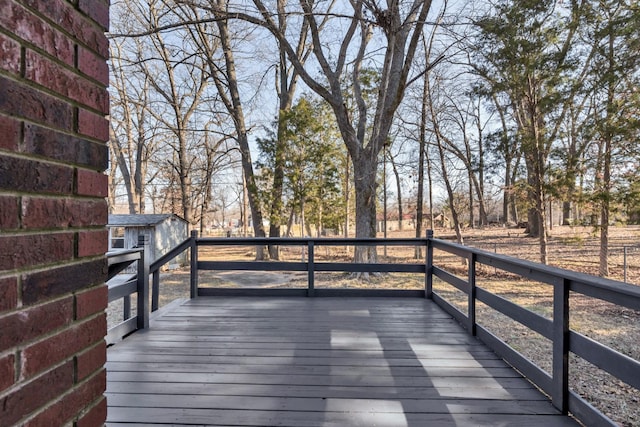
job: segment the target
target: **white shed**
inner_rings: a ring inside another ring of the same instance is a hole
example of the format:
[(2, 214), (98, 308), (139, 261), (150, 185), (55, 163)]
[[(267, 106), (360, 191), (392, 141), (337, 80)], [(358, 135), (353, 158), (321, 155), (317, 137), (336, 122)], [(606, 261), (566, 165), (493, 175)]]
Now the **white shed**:
[[(115, 249), (130, 248), (137, 246), (139, 234), (147, 235), (149, 239), (150, 254), (148, 259), (152, 262), (168, 252), (188, 237), (188, 222), (174, 214), (130, 214), (128, 215), (109, 215), (108, 221), (109, 237), (109, 250)], [(186, 251), (173, 261), (184, 265), (187, 261)]]

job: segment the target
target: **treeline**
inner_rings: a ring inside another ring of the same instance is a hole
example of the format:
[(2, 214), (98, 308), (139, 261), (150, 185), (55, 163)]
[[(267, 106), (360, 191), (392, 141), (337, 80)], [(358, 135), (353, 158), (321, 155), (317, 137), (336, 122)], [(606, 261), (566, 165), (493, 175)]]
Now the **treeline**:
[[(445, 212), (462, 243), (464, 225), (486, 225), (494, 217), (507, 224), (527, 223), (529, 235), (539, 238), (541, 262), (546, 262), (549, 205), (561, 202), (564, 224), (587, 223), (595, 227), (601, 235), (601, 275), (607, 275), (608, 228), (614, 221), (634, 219), (640, 211), (640, 181), (637, 175), (640, 128), (640, 8), (635, 1), (582, 0), (556, 1), (505, 0), (459, 4), (421, 0), (330, 2), (234, 2), (226, 0), (130, 0), (112, 5), (112, 141), (111, 198), (123, 194), (132, 213), (153, 209), (175, 211), (201, 229), (214, 211), (221, 219), (236, 200), (246, 200), (242, 221), (251, 220), (255, 236), (288, 234), (295, 219), (308, 235), (316, 235), (328, 228), (366, 238), (375, 235), (380, 209), (392, 197), (398, 219), (409, 213), (417, 220), (417, 235), (424, 234), (421, 219)], [(375, 260), (375, 250), (362, 247), (355, 252), (357, 261)], [(269, 248), (271, 258), (278, 258), (277, 248)]]

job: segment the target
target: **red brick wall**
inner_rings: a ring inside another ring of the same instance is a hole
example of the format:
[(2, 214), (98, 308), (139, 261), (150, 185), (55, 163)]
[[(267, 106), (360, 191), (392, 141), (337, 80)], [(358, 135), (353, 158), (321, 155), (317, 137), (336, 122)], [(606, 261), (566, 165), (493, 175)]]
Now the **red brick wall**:
[(0, 425), (54, 426), (74, 423), (78, 426), (103, 425), (106, 416), (105, 387), (105, 313), (107, 294), (105, 285), (107, 236), (104, 226), (107, 220), (107, 177), (103, 173), (107, 166), (108, 121), (107, 67), (108, 43), (104, 33), (108, 26), (109, 0), (0, 0)]

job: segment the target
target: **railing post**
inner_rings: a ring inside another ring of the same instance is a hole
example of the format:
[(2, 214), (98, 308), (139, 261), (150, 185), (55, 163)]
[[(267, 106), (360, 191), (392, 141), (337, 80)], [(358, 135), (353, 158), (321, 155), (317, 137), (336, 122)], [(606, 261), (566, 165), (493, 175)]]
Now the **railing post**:
[(128, 320), (131, 316), (131, 295), (127, 295), (123, 297), (123, 320)]
[(190, 298), (193, 299), (197, 297), (198, 279), (198, 255), (197, 244), (198, 230), (191, 230), (191, 247), (190, 252), (191, 256), (190, 263)]
[(160, 270), (158, 269), (151, 274), (152, 278), (152, 290), (151, 294), (152, 298), (151, 311), (153, 312), (158, 310), (159, 306), (159, 290)]
[(553, 351), (552, 404), (565, 415), (568, 413), (569, 377), (569, 282), (566, 278), (561, 281), (554, 283), (553, 312)]
[(432, 243), (433, 235), (433, 230), (427, 230), (426, 239), (427, 237), (426, 248), (426, 254), (425, 277), (425, 298), (429, 299), (433, 299), (433, 292), (432, 288), (433, 280), (433, 248)]
[(469, 332), (472, 336), (476, 335), (476, 253), (470, 253), (468, 259), (469, 263), (468, 268), (468, 282), (469, 286), (468, 295), (468, 328)]
[(314, 278), (315, 274), (314, 255), (314, 241), (309, 239), (308, 244), (308, 286), (307, 297), (313, 297), (315, 293), (314, 290)]
[(137, 285), (137, 329), (147, 329), (149, 326), (149, 255), (150, 257), (149, 239), (148, 235), (140, 234), (138, 237), (138, 247), (143, 249), (143, 251), (138, 262)]

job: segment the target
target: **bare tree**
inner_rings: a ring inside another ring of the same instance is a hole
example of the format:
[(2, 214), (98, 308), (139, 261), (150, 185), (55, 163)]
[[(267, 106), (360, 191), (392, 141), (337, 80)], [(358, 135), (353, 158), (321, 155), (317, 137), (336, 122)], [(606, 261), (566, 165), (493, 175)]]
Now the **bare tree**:
[[(192, 4), (184, 5), (180, 10), (180, 19), (186, 27), (194, 43), (198, 46), (199, 54), (208, 72), (207, 74), (216, 87), (218, 96), (232, 120), (234, 130), (233, 137), (237, 142), (240, 153), (243, 178), (246, 183), (247, 193), (255, 237), (265, 237), (262, 211), (258, 197), (248, 136), (248, 131), (240, 89), (233, 46), (233, 39), (226, 13), (219, 13), (227, 8), (227, 0), (216, 0), (213, 4), (215, 8), (201, 9)], [(257, 259), (264, 259), (264, 254), (262, 248), (258, 248)], [(243, 223), (247, 222), (246, 213)]]
[[(441, 132), (440, 138), (444, 144), (444, 149), (452, 153), (462, 164), (466, 171), (468, 179), (470, 227), (474, 227), (474, 205), (477, 200), (480, 226), (488, 224), (485, 198), (484, 167), (484, 158), (483, 135), (487, 123), (482, 121), (479, 99), (467, 94), (455, 98), (442, 89), (446, 104), (443, 113), (447, 117), (447, 121), (455, 128), (455, 137), (450, 137)], [(472, 135), (472, 127), (475, 127), (475, 135)]]
[[(343, 140), (353, 163), (356, 206), (356, 237), (375, 237), (376, 225), (376, 187), (378, 155), (386, 142), (394, 115), (406, 88), (410, 82), (414, 56), (431, 7), (431, 0), (396, 1), (388, 3), (386, 7), (375, 1), (358, 0), (344, 6), (345, 10), (335, 11), (333, 2), (323, 3), (299, 2), (299, 8), (289, 4), (287, 13), (303, 17), (298, 24), (309, 29), (313, 53), (313, 67), (306, 68), (295, 43), (290, 42), (289, 31), (283, 31), (277, 20), (278, 12), (271, 10), (262, 0), (253, 0), (259, 14), (249, 13), (246, 9), (232, 10), (218, 3), (207, 5), (217, 13), (248, 21), (268, 29), (275, 37), (296, 71), (307, 85), (332, 106)], [(380, 86), (376, 104), (373, 112), (369, 112), (362, 92), (360, 73), (364, 65), (377, 55), (380, 57)], [(354, 258), (360, 263), (378, 258), (373, 247), (359, 247)], [(345, 95), (348, 91), (357, 104), (357, 111), (353, 112), (347, 106)], [(328, 17), (331, 22), (323, 27), (318, 23)], [(344, 25), (345, 31), (336, 31), (336, 25)], [(321, 71), (321, 78), (315, 76), (316, 70)], [(375, 35), (375, 47), (370, 44)], [(350, 77), (345, 85), (346, 75)]]
[(228, 147), (229, 138), (225, 135), (214, 137), (213, 132), (205, 131), (201, 141), (201, 149), (205, 152), (197, 158), (195, 162), (195, 170), (198, 181), (195, 190), (200, 201), (195, 205), (200, 207), (197, 220), (200, 225), (200, 234), (204, 233), (207, 221), (207, 217), (212, 205), (213, 195), (213, 180), (216, 174), (229, 167), (232, 161), (230, 154), (236, 147)]
[(148, 102), (154, 107), (149, 109), (150, 113), (161, 126), (167, 135), (165, 141), (175, 155), (168, 156), (167, 162), (176, 175), (179, 186), (181, 214), (188, 223), (194, 223), (194, 203), (192, 187), (193, 180), (194, 142), (193, 132), (197, 130), (198, 124), (195, 116), (203, 102), (207, 87), (207, 81), (200, 58), (191, 55), (192, 47), (188, 44), (189, 40), (180, 33), (172, 32), (166, 35), (158, 29), (170, 22), (173, 17), (170, 13), (171, 9), (164, 4), (162, 0), (138, 0), (127, 3), (131, 14), (136, 19), (139, 31), (146, 31), (145, 43), (139, 47), (137, 66), (140, 73), (144, 75), (153, 91), (153, 96)]
[[(405, 129), (409, 128), (409, 138), (417, 143), (417, 150), (418, 154), (417, 165), (416, 221), (416, 231), (415, 236), (418, 238), (423, 237), (424, 206), (425, 168), (426, 172), (429, 206), (429, 226), (432, 230), (434, 226), (433, 183), (431, 169), (431, 160), (429, 155), (428, 134), (431, 123), (430, 116), (430, 91), (429, 79), (431, 75), (428, 71), (431, 67), (425, 64), (424, 69), (428, 70), (421, 75), (422, 84), (414, 98), (413, 105), (409, 106), (409, 110), (420, 111), (414, 123), (408, 123), (403, 114), (403, 121)], [(449, 2), (444, 1), (429, 37), (425, 36), (421, 38), (422, 55), (424, 64), (436, 63), (443, 59), (442, 54), (436, 55), (435, 41), (438, 31), (444, 20)], [(416, 247), (415, 257), (419, 259), (423, 256), (421, 247)], [(433, 57), (437, 58), (432, 62)]]
[(491, 150), (500, 162), (504, 171), (503, 178), (503, 205), (502, 214), (505, 223), (512, 221), (516, 224), (519, 220), (517, 208), (515, 187), (522, 159), (522, 152), (519, 145), (513, 141), (513, 133), (510, 128), (507, 113), (508, 109), (502, 105), (495, 94), (490, 97), (491, 103), (490, 108), (495, 110), (499, 118), (499, 126), (488, 138), (493, 149)]
[[(209, 73), (222, 97), (222, 99), (234, 122), (236, 136), (243, 156), (243, 168), (244, 178), (248, 185), (250, 202), (256, 235), (264, 235), (262, 220), (263, 213), (257, 196), (251, 164), (251, 154), (248, 147), (247, 128), (240, 96), (235, 56), (237, 49), (237, 43), (242, 39), (230, 31), (229, 22), (233, 14), (229, 12), (230, 4), (226, 1), (203, 2), (184, 0), (171, 1), (165, 0), (167, 4), (171, 4), (180, 12), (183, 25), (190, 30), (191, 36), (201, 44), (203, 55), (208, 60)], [(282, 138), (283, 133), (281, 116), (291, 108), (300, 75), (291, 64), (283, 47), (277, 42), (278, 50), (276, 69), (276, 92), (278, 99), (278, 124), (276, 154), (268, 214), (270, 223), (269, 236), (279, 237), (283, 213), (284, 145)], [(308, 40), (308, 28), (304, 23), (298, 31), (298, 38), (295, 44), (296, 56), (302, 65), (311, 52)], [(288, 32), (288, 23), (292, 17), (286, 12), (287, 1), (278, 0), (276, 5), (278, 30), (283, 33)], [(277, 246), (269, 246), (270, 258), (277, 259), (279, 255)], [(223, 58), (216, 54), (219, 49), (223, 52)], [(214, 35), (213, 27), (218, 28)]]
[[(459, 211), (455, 203), (456, 197), (450, 177), (449, 169), (446, 157), (445, 141), (446, 137), (441, 126), (441, 117), (443, 113), (446, 114), (446, 110), (436, 97), (435, 92), (441, 92), (438, 90), (434, 90), (434, 85), (430, 78), (425, 81), (428, 86), (427, 91), (429, 94), (429, 113), (436, 145), (439, 157), (443, 181), (446, 189), (454, 227), (458, 243), (463, 245), (462, 225), (459, 216)], [(441, 81), (436, 74), (433, 79), (437, 85)]]
[[(157, 147), (156, 129), (153, 125), (148, 109), (149, 99), (149, 81), (130, 64), (136, 60), (141, 47), (139, 41), (122, 38), (112, 38), (110, 45), (111, 66), (110, 73), (111, 104), (110, 139), (112, 181), (113, 185), (116, 171), (120, 173), (121, 182), (125, 189), (130, 214), (145, 213), (145, 187), (149, 178), (148, 173), (149, 161)], [(130, 23), (123, 17), (124, 11), (115, 7), (113, 28), (119, 28), (121, 32), (129, 31)], [(111, 192), (114, 198), (117, 193), (115, 186)]]
[[(403, 185), (399, 168), (398, 162), (391, 150), (384, 150), (386, 159), (388, 159), (391, 164), (396, 183), (396, 192), (398, 215), (398, 229), (402, 231), (404, 227), (403, 220), (404, 213), (403, 210), (403, 202), (402, 191)], [(387, 219), (385, 215), (385, 224)], [(386, 186), (386, 182), (384, 185)]]

